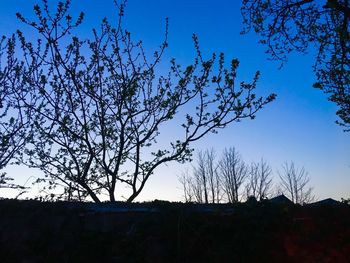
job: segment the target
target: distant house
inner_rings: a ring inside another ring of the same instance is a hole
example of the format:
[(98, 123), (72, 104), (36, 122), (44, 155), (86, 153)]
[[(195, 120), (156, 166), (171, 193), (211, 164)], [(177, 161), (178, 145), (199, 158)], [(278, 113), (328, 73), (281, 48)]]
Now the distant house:
[(281, 194), (281, 195), (275, 197), (268, 200), (268, 202), (275, 204), (279, 204), (292, 205), (294, 204), (290, 199), (285, 196), (286, 195)]
[(329, 198), (319, 201), (309, 204), (311, 206), (337, 206), (342, 205), (342, 203), (338, 201), (331, 198)]

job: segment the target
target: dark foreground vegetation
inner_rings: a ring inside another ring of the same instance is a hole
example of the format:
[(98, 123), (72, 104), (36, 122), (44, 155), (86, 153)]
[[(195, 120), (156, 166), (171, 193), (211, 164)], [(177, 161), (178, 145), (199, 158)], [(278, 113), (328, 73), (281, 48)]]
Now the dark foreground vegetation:
[(54, 203), (33, 201), (0, 200), (0, 246), (1, 262), (173, 262), (349, 262), (350, 254), (350, 205), (326, 205), (302, 206), (286, 204), (274, 204), (267, 201), (259, 203), (204, 205), (187, 204), (156, 201), (151, 203), (131, 204), (120, 203), (114, 204), (69, 203), (61, 202)]

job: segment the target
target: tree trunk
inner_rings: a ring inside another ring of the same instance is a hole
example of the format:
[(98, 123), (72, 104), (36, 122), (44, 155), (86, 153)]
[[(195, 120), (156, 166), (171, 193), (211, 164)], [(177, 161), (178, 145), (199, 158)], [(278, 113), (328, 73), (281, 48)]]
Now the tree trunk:
[(88, 193), (95, 203), (101, 203), (101, 202), (97, 196), (85, 182), (79, 182), (79, 183), (83, 188), (87, 190)]

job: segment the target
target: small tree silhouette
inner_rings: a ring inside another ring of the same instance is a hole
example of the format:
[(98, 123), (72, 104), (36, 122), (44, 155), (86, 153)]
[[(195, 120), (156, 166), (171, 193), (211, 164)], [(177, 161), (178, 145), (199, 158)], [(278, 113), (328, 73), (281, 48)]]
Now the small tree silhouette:
[(262, 199), (266, 198), (271, 195), (272, 189), (272, 170), (269, 164), (263, 159), (261, 159), (259, 163), (253, 163), (250, 165), (248, 182), (246, 186), (247, 198), (251, 196), (255, 197), (256, 199), (261, 201)]
[(228, 202), (233, 203), (240, 201), (240, 194), (241, 196), (240, 190), (248, 176), (248, 168), (238, 151), (233, 147), (228, 148), (224, 150), (221, 158), (219, 162), (219, 168), (223, 189), (226, 195)]
[(313, 194), (313, 188), (309, 187), (310, 179), (307, 172), (304, 167), (299, 169), (295, 166), (293, 162), (289, 163), (291, 164), (285, 163), (283, 166), (283, 172), (278, 172), (280, 179), (280, 191), (285, 195), (292, 201), (295, 203), (300, 204), (308, 203), (313, 202), (315, 198)]
[(182, 184), (184, 193), (185, 201), (188, 202), (194, 201), (198, 203), (218, 203), (223, 199), (223, 194), (220, 176), (215, 158), (216, 157), (214, 149), (209, 150), (201, 151), (197, 154), (196, 162), (193, 166), (193, 171), (192, 175), (187, 172), (182, 174), (180, 178), (180, 183)]

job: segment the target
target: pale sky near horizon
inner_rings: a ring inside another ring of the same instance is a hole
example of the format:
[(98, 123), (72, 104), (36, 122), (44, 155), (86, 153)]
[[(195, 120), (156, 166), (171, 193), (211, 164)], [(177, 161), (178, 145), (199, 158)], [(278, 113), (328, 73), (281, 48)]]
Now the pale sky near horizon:
[[(156, 50), (163, 38), (165, 17), (169, 17), (169, 47), (163, 59), (164, 63), (174, 56), (181, 65), (192, 64), (195, 53), (191, 37), (194, 32), (198, 35), (203, 55), (209, 58), (212, 52), (224, 52), (227, 60), (237, 57), (240, 61), (240, 67), (238, 71), (238, 79), (250, 82), (257, 70), (261, 70), (261, 77), (258, 83), (258, 94), (278, 93), (277, 99), (258, 113), (255, 120), (249, 120), (231, 125), (215, 135), (210, 135), (194, 145), (196, 149), (205, 149), (213, 147), (219, 155), (224, 148), (234, 146), (239, 151), (246, 162), (259, 161), (262, 157), (272, 166), (275, 176), (275, 184), (278, 184), (277, 170), (281, 170), (282, 163), (292, 161), (299, 167), (304, 166), (309, 173), (316, 197), (320, 199), (331, 197), (337, 199), (350, 197), (350, 132), (344, 133), (341, 127), (335, 124), (336, 116), (336, 106), (327, 100), (327, 95), (311, 87), (315, 79), (312, 69), (313, 62), (312, 49), (309, 55), (291, 54), (286, 65), (279, 69), (279, 63), (268, 60), (264, 46), (258, 44), (258, 39), (255, 34), (241, 35), (242, 21), (240, 14), (240, 1), (224, 0), (211, 1), (207, 0), (147, 1), (129, 0), (126, 10), (125, 25), (135, 40), (142, 39), (146, 50)], [(158, 199), (182, 201), (182, 192), (177, 176), (191, 166), (172, 163), (158, 169), (148, 183), (137, 201)], [(85, 12), (86, 18), (80, 30), (82, 36), (90, 36), (92, 26), (98, 28), (100, 22), (103, 17), (116, 18), (112, 0), (72, 0), (72, 13), (76, 15), (81, 10)], [(1, 6), (0, 35), (9, 35), (18, 28), (25, 29), (16, 19), (15, 13), (20, 12), (26, 15), (32, 15), (32, 6), (39, 1), (31, 0), (0, 0)], [(8, 174), (23, 183), (28, 176), (38, 173), (23, 167), (8, 167)], [(161, 130), (161, 141), (165, 143), (168, 138), (174, 139), (179, 130), (175, 127), (169, 126)], [(0, 190), (0, 196), (10, 196), (12, 192)]]

